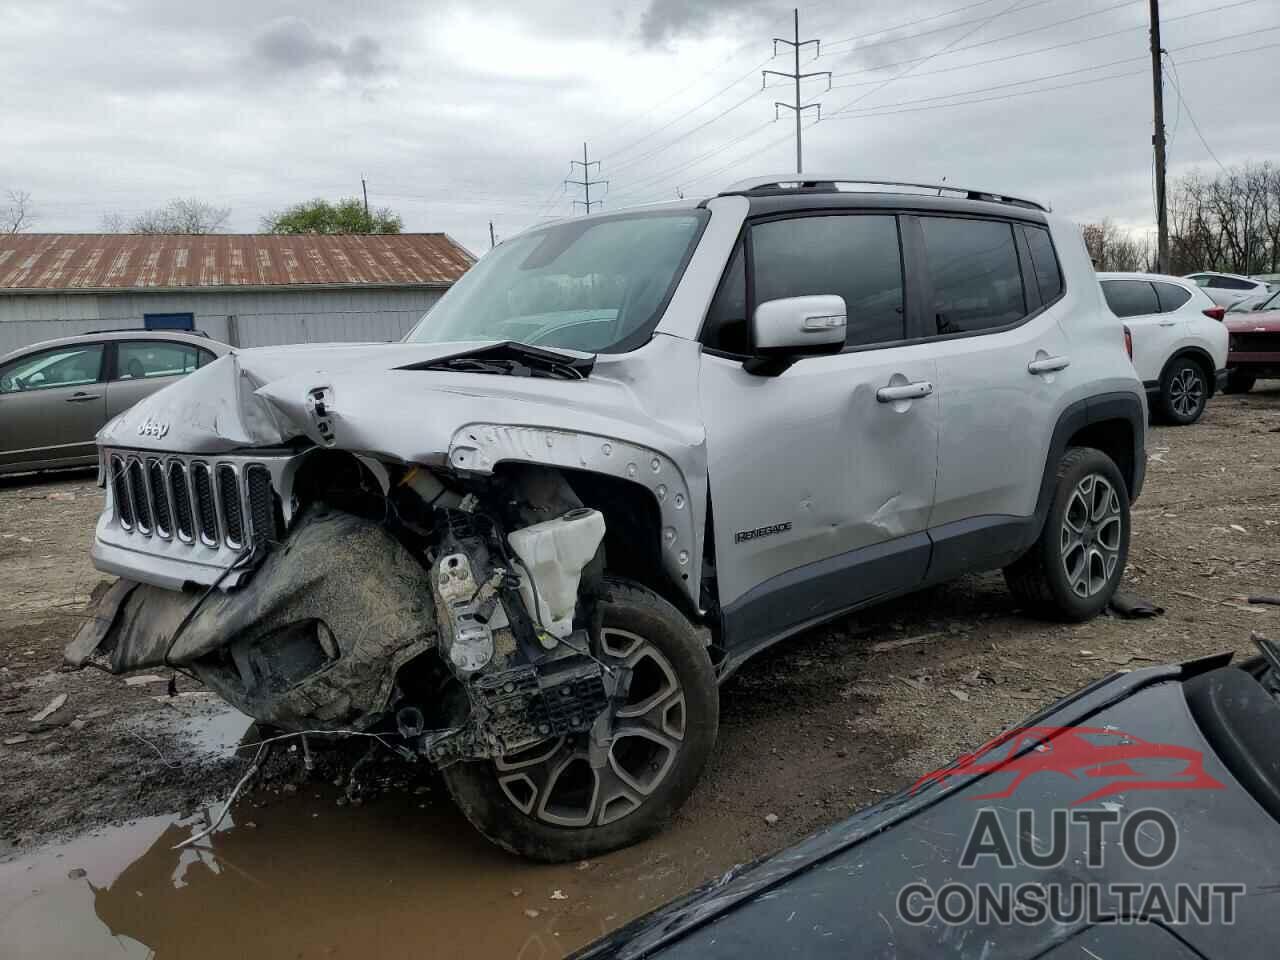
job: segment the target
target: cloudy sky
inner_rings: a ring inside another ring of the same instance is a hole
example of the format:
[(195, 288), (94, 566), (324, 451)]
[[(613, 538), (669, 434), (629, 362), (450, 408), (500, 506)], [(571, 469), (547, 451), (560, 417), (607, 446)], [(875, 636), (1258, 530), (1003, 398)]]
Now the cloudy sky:
[[(743, 175), (794, 169), (793, 121), (785, 110), (776, 122), (773, 101), (794, 96), (789, 82), (761, 91), (761, 69), (791, 70), (789, 49), (773, 57), (772, 37), (791, 34), (791, 7), (766, 0), (490, 0), (482, 4), (418, 0), (217, 0), (0, 0), (0, 131), (0, 189), (29, 191), (41, 231), (93, 231), (107, 212), (130, 216), (181, 195), (231, 208), (230, 230), (253, 231), (265, 212), (312, 196), (356, 195), (367, 176), (371, 203), (399, 211), (408, 230), (447, 231), (478, 253), (487, 247), (491, 218), (500, 238), (573, 209), (561, 183), (586, 141), (609, 183), (606, 207), (710, 192)], [(1041, 197), (1080, 221), (1108, 216), (1136, 230), (1152, 221), (1151, 88), (1144, 0), (818, 0), (800, 6), (801, 37), (823, 39), (820, 58), (806, 46), (801, 70), (833, 72), (805, 82), (805, 100), (822, 103), (822, 121), (809, 111), (804, 132), (806, 170), (975, 185)], [(1164, 46), (1171, 51), (1181, 92), (1166, 83), (1171, 173), (1280, 157), (1280, 0), (1163, 0)]]

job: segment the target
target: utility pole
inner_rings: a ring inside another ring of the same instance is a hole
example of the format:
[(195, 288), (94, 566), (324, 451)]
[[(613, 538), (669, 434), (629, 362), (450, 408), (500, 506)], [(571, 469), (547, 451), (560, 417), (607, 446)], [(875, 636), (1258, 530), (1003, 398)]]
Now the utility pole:
[(496, 242), (494, 226), (492, 219), (489, 223), (489, 232), (491, 243), (491, 249), (496, 246)]
[(820, 39), (800, 40), (798, 20), (798, 7), (792, 11), (794, 15), (794, 38), (789, 40), (784, 38), (774, 38), (774, 53), (776, 57), (778, 43), (793, 47), (794, 57), (794, 72), (786, 73), (775, 70), (762, 70), (762, 88), (767, 85), (767, 78), (770, 74), (794, 81), (794, 104), (789, 104), (779, 101), (775, 101), (775, 120), (779, 116), (778, 111), (783, 108), (792, 109), (795, 115), (796, 133), (796, 173), (803, 173), (801, 124), (803, 111), (817, 108), (819, 120), (821, 115), (820, 103), (801, 104), (801, 80), (818, 76), (827, 76), (829, 90), (832, 76), (831, 71), (822, 71), (807, 73), (800, 73), (800, 49), (809, 44), (815, 44), (815, 57), (820, 55)]
[(1162, 52), (1160, 34), (1159, 0), (1149, 0), (1150, 12), (1150, 49), (1152, 62), (1154, 129), (1152, 141), (1155, 152), (1157, 235), (1157, 273), (1168, 273), (1170, 268), (1166, 191), (1166, 139), (1163, 104)]
[(584, 189), (584, 200), (574, 199), (571, 203), (584, 205), (586, 215), (590, 213), (593, 205), (598, 206), (602, 205), (602, 200), (591, 201), (591, 187), (601, 184), (608, 185), (608, 180), (590, 180), (590, 167), (595, 166), (600, 172), (600, 161), (588, 161), (587, 143), (583, 143), (583, 159), (570, 161), (571, 172), (574, 166), (582, 166), (582, 180), (565, 179), (564, 183), (580, 186)]
[(369, 219), (369, 207), (367, 193), (367, 182), (362, 174), (361, 178), (363, 198), (364, 208), (366, 219)]

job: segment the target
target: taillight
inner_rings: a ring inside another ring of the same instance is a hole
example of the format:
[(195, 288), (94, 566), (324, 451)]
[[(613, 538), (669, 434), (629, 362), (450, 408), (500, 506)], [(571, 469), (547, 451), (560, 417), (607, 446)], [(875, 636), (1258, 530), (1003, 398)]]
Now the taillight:
[(1129, 358), (1132, 362), (1133, 356), (1133, 343), (1131, 329), (1126, 325), (1123, 327), (1124, 335), (1125, 348)]
[(1204, 315), (1219, 322), (1223, 322), (1225, 317), (1226, 308), (1222, 306), (1215, 306), (1203, 310)]

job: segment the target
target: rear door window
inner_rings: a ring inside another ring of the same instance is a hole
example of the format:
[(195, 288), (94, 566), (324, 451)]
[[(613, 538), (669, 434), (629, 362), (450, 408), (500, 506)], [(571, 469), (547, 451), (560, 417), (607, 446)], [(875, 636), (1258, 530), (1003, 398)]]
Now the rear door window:
[(857, 347), (900, 341), (905, 338), (904, 287), (897, 217), (883, 214), (850, 214), (797, 217), (760, 223), (751, 228), (752, 307), (769, 300), (811, 295), (840, 295), (844, 300), (847, 313), (846, 345)]
[(1012, 225), (1001, 221), (958, 218), (920, 217), (933, 300), (928, 312), (938, 335), (969, 333), (1008, 326), (1021, 320), (1028, 312)]
[(1105, 299), (1112, 311), (1118, 317), (1123, 318), (1160, 313), (1160, 305), (1152, 284), (1144, 280), (1108, 280), (1101, 283)]
[(1157, 282), (1153, 283), (1159, 302), (1160, 313), (1166, 313), (1174, 311), (1183, 306), (1191, 297), (1191, 293), (1184, 288), (1168, 283)]
[(130, 341), (120, 342), (117, 347), (116, 380), (136, 380), (183, 375), (194, 371), (201, 363), (201, 350), (194, 345), (174, 342), (158, 341)]

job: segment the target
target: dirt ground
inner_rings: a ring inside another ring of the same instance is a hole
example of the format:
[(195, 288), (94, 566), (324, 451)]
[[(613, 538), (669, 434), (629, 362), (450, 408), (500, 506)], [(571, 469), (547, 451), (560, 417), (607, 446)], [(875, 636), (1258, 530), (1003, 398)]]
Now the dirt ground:
[[(1280, 637), (1280, 607), (1247, 604), (1249, 594), (1280, 594), (1280, 382), (1267, 382), (1245, 397), (1217, 397), (1196, 427), (1152, 429), (1146, 489), (1133, 511), (1133, 535), (1125, 588), (1162, 606), (1164, 616), (1134, 621), (1109, 617), (1070, 627), (1022, 617), (997, 574), (963, 579), (809, 632), (748, 664), (722, 691), (721, 736), (709, 769), (695, 794), (665, 835), (589, 867), (590, 882), (572, 904), (540, 907), (592, 918), (555, 945), (564, 949), (734, 865), (768, 853), (891, 792), (1085, 683), (1111, 671), (1249, 647), (1251, 630)], [(78, 627), (87, 600), (106, 580), (87, 560), (101, 497), (90, 473), (69, 476), (0, 480), (0, 859), (20, 857), (60, 839), (141, 817), (191, 813), (227, 791), (246, 767), (242, 756), (191, 749), (190, 732), (226, 721), (212, 698), (181, 677), (176, 698), (166, 696), (167, 674), (134, 686), (96, 672), (61, 673), (61, 651)], [(344, 777), (350, 756), (326, 757), (321, 772), (307, 778), (296, 753), (280, 755), (266, 780), (244, 802), (259, 820), (307, 802), (356, 816), (332, 781)], [(374, 775), (391, 786), (364, 802), (361, 817), (403, 817), (406, 796), (456, 832), (461, 829), (433, 779), (384, 760)], [(502, 890), (522, 868), (501, 857), (491, 869)], [(67, 703), (42, 722), (30, 719), (61, 693)], [(609, 904), (592, 914), (592, 896)]]

